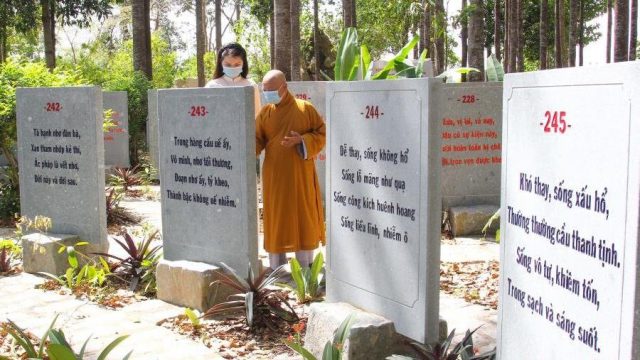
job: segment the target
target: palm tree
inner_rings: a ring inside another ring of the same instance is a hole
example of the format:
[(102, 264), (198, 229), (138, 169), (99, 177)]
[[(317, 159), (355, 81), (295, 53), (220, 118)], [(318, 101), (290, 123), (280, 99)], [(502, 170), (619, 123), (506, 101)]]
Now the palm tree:
[(291, 5), (290, 9), (291, 15), (291, 79), (294, 81), (298, 81), (301, 79), (300, 70), (300, 0), (291, 0)]
[(205, 17), (206, 12), (205, 5), (205, 1), (201, 0), (195, 0), (196, 29), (196, 51), (197, 67), (198, 87), (204, 87), (205, 83), (204, 55), (205, 51), (206, 34)]
[(495, 0), (494, 3), (494, 40), (495, 54), (498, 61), (501, 61), (502, 58), (501, 53), (501, 45), (500, 47), (501, 33), (500, 29), (501, 27), (501, 19), (500, 0)]
[(356, 14), (356, 0), (342, 0), (343, 12), (343, 19), (345, 28), (350, 27), (357, 27)]
[(291, 80), (291, 25), (290, 0), (275, 0), (274, 3), (275, 43), (275, 68), (282, 71), (284, 73), (287, 80)]
[(606, 54), (606, 62), (609, 63), (611, 62), (612, 38), (612, 0), (607, 0), (607, 31)]
[(484, 29), (484, 9), (483, 0), (471, 0), (470, 3), (474, 7), (469, 20), (469, 66), (480, 70), (480, 72), (473, 72), (469, 74), (469, 81), (484, 81), (484, 42), (485, 38)]
[(556, 68), (563, 68), (562, 55), (563, 50), (562, 45), (562, 39), (563, 29), (562, 25), (564, 17), (563, 14), (563, 8), (561, 0), (555, 0), (555, 34), (554, 32), (555, 40), (555, 64)]
[(436, 65), (435, 67), (438, 74), (444, 72), (446, 66), (445, 65), (446, 58), (445, 49), (445, 41), (446, 31), (447, 17), (445, 13), (444, 4), (443, 0), (435, 0), (435, 16), (436, 32), (437, 36), (435, 40)]
[(548, 0), (540, 0), (540, 18), (539, 41), (539, 51), (540, 69), (542, 70), (547, 69), (547, 37), (549, 21), (548, 16)]
[(152, 54), (151, 47), (150, 24), (150, 0), (132, 0), (132, 28), (133, 32), (132, 36), (133, 40), (133, 54), (134, 70), (143, 72), (150, 81), (152, 78)]
[(215, 0), (215, 38), (216, 54), (222, 47), (222, 24), (221, 26), (222, 18), (222, 7), (221, 0)]
[[(461, 31), (460, 35), (461, 39), (461, 67), (467, 67), (468, 61), (468, 36), (469, 38), (468, 21), (466, 14), (467, 0), (462, 0), (461, 9), (463, 15), (460, 20), (461, 24)], [(464, 80), (464, 74), (463, 77)]]
[(578, 34), (577, 30), (578, 24), (578, 17), (579, 7), (578, 0), (569, 0), (569, 40), (568, 59), (569, 67), (575, 67), (576, 61), (576, 49)]
[(628, 56), (630, 61), (636, 60), (637, 44), (637, 29), (638, 7), (638, 0), (631, 0), (631, 13), (630, 20), (631, 22), (630, 27), (629, 48), (629, 52)]
[(628, 61), (629, 56), (628, 52), (629, 48), (628, 40), (629, 42), (629, 5), (628, 0), (615, 0), (614, 6), (615, 18), (615, 27), (614, 50), (614, 62)]

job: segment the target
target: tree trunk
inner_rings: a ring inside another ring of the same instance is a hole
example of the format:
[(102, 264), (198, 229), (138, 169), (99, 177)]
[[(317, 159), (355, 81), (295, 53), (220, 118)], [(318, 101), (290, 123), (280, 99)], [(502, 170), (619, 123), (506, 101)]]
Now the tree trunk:
[(502, 61), (500, 41), (501, 43), (501, 21), (500, 0), (495, 0), (494, 3), (494, 42), (495, 54), (498, 61)]
[(584, 56), (584, 0), (580, 0), (579, 26), (579, 52), (578, 54), (579, 58), (579, 66), (583, 66)]
[(134, 70), (143, 72), (150, 81), (152, 78), (150, 31), (149, 14), (144, 12), (150, 9), (148, 8), (149, 0), (132, 0), (132, 7), (133, 51)]
[(445, 50), (446, 22), (446, 17), (443, 0), (436, 0), (435, 12), (436, 26), (437, 27), (436, 32), (437, 36), (435, 40), (436, 60), (436, 65), (437, 75), (443, 73), (446, 67), (445, 62), (446, 57)]
[(519, 19), (518, 12), (518, 6), (516, 1), (511, 1), (510, 7), (509, 22), (509, 72), (517, 72), (518, 39), (518, 27), (519, 29), (518, 20)]
[(275, 22), (275, 0), (271, 0), (271, 7), (273, 10), (270, 15), (269, 23), (270, 33), (270, 64), (271, 70), (275, 68), (276, 49)]
[(630, 35), (629, 48), (629, 52), (628, 54), (630, 62), (636, 60), (637, 46), (637, 30), (638, 8), (638, 0), (631, 0)]
[(8, 35), (7, 28), (6, 24), (0, 24), (0, 64), (2, 64), (6, 62), (8, 57), (8, 50), (7, 46), (8, 44), (7, 39)]
[(555, 0), (555, 29), (554, 33), (555, 41), (555, 68), (563, 68), (562, 55), (562, 25), (563, 20), (562, 11), (562, 1), (558, 0)]
[(579, 7), (578, 4), (578, 0), (569, 0), (569, 36), (568, 59), (568, 63), (569, 67), (575, 67), (576, 61), (576, 49), (578, 33), (577, 34), (578, 18)]
[(319, 11), (319, 7), (318, 0), (314, 0), (313, 3), (314, 28), (313, 29), (314, 54), (315, 66), (314, 77), (317, 82), (321, 79), (320, 75), (321, 65), (320, 58), (319, 35), (319, 17), (318, 13)]
[(275, 41), (276, 45), (275, 56), (275, 68), (283, 72), (287, 80), (291, 80), (291, 27), (290, 0), (275, 0), (275, 6), (274, 10), (275, 14)]
[(469, 19), (469, 66), (477, 69), (481, 72), (471, 72), (469, 75), (469, 81), (484, 81), (484, 42), (485, 38), (484, 29), (484, 9), (483, 0), (470, 0), (470, 4), (475, 6), (474, 10)]
[(427, 49), (427, 57), (428, 57), (435, 61), (433, 51), (433, 47), (431, 41), (432, 14), (431, 10), (432, 8), (430, 3), (423, 1), (423, 11), (421, 19), (420, 30), (421, 34), (420, 39), (420, 53)]
[(606, 54), (606, 62), (609, 63), (611, 62), (612, 44), (612, 0), (607, 0), (607, 31)]
[[(468, 20), (464, 15), (461, 19), (461, 35), (460, 33), (461, 41), (461, 63), (462, 67), (467, 67), (468, 61), (468, 41), (469, 33), (468, 24)], [(462, 0), (461, 9), (462, 13), (465, 14), (465, 10), (467, 7), (467, 0)], [(473, 6), (473, 0), (471, 0), (472, 4)]]
[(628, 61), (629, 56), (628, 52), (629, 30), (628, 26), (629, 24), (629, 5), (628, 0), (615, 0), (614, 6), (615, 18), (614, 58), (614, 62)]
[(236, 17), (236, 22), (240, 21), (241, 15), (241, 0), (237, 0), (236, 3), (235, 7)]
[(205, 32), (206, 32), (204, 19), (206, 11), (205, 8), (205, 2), (202, 0), (195, 0), (196, 26), (196, 33), (197, 67), (198, 87), (205, 87), (205, 67), (204, 63), (205, 43)]
[(291, 79), (294, 81), (301, 81), (300, 66), (300, 0), (290, 0), (291, 4), (290, 10), (291, 14)]
[(547, 69), (547, 44), (548, 22), (548, 0), (540, 0), (540, 18), (539, 41), (539, 53), (540, 69), (542, 70)]
[(524, 7), (523, 0), (517, 0), (517, 40), (516, 38), (517, 46), (517, 60), (516, 67), (518, 72), (524, 72), (524, 45), (525, 41), (523, 27), (523, 14), (524, 12), (523, 5)]
[(215, 38), (216, 54), (222, 47), (222, 7), (221, 0), (215, 0)]
[(50, 71), (53, 71), (56, 65), (56, 55), (55, 24), (56, 20), (55, 13), (55, 4), (50, 0), (41, 0), (43, 32), (45, 53), (46, 64)]
[(505, 0), (504, 13), (504, 25), (505, 23), (504, 31), (504, 59), (503, 66), (506, 73), (512, 72), (509, 66), (510, 64), (510, 41), (511, 19), (511, 9), (512, 5), (509, 0)]
[(357, 27), (356, 16), (356, 0), (342, 0), (344, 28), (353, 27)]

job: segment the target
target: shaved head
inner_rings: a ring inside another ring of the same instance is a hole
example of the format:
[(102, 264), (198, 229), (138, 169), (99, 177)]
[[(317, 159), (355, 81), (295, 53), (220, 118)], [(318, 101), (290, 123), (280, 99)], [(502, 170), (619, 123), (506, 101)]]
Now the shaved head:
[(269, 91), (278, 90), (282, 85), (286, 83), (286, 79), (284, 73), (279, 70), (269, 70), (265, 75), (262, 82), (263, 88), (265, 91)]

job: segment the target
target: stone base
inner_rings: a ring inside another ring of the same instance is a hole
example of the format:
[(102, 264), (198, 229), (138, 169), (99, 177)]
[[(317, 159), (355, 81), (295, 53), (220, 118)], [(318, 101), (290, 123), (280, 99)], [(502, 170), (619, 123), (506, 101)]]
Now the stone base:
[(338, 327), (352, 312), (356, 315), (344, 346), (343, 359), (348, 360), (356, 360), (383, 359), (393, 353), (396, 334), (393, 322), (377, 315), (363, 311), (345, 303), (316, 303), (311, 305), (304, 345), (315, 357), (322, 358), (322, 353), (326, 343), (333, 340), (334, 334)]
[(223, 285), (215, 286), (210, 283), (220, 279), (219, 274), (224, 272), (221, 268), (201, 262), (183, 261), (171, 261), (163, 259), (158, 264), (156, 272), (157, 290), (157, 298), (164, 301), (180, 306), (184, 306), (204, 312), (216, 304), (227, 300), (228, 296), (234, 294), (235, 292)]
[[(63, 234), (49, 234), (33, 233), (22, 237), (23, 255), (23, 268), (26, 273), (37, 273), (41, 272), (48, 273), (55, 275), (60, 275), (64, 274), (69, 266), (66, 252), (58, 253), (60, 246), (71, 246), (81, 241), (77, 235)], [(92, 244), (79, 247), (76, 249), (89, 257), (91, 252), (106, 252), (108, 248), (108, 243), (103, 244)], [(80, 262), (83, 259), (79, 258)]]
[[(488, 205), (479, 205), (475, 206), (453, 207), (449, 210), (449, 218), (452, 228), (453, 236), (483, 235), (482, 230), (488, 221), (499, 208), (498, 206)], [(499, 227), (499, 221), (495, 221), (489, 229), (488, 234), (494, 234)]]

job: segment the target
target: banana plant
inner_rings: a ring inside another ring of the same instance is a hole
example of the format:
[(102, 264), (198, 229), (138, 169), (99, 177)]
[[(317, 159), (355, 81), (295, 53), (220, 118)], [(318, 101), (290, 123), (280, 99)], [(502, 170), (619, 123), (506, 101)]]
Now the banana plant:
[(342, 34), (338, 49), (335, 67), (334, 66), (335, 80), (339, 81), (372, 80), (380, 80), (402, 78), (414, 78), (421, 77), (425, 74), (424, 67), (427, 56), (426, 50), (423, 51), (416, 65), (411, 64), (407, 62), (407, 57), (419, 42), (419, 36), (415, 36), (386, 64), (384, 68), (377, 73), (373, 75), (373, 65), (368, 47), (364, 44), (359, 43), (357, 31), (355, 28), (347, 28)]
[(495, 54), (491, 54), (485, 61), (485, 68), (486, 80), (492, 82), (496, 82), (503, 81), (504, 77), (504, 69), (501, 63), (496, 58)]

